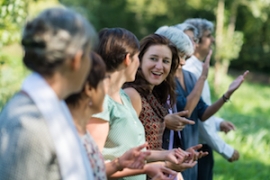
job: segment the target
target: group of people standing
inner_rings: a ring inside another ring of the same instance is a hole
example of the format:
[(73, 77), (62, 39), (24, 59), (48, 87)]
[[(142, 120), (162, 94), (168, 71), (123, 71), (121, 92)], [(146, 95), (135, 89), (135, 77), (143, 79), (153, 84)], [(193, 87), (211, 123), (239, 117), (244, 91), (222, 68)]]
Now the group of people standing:
[(234, 80), (222, 97), (212, 104), (207, 77), (214, 39), (213, 34), (213, 24), (208, 20), (196, 18), (187, 20), (174, 26), (164, 26), (139, 41), (133, 33), (123, 28), (104, 28), (96, 35), (93, 27), (87, 20), (77, 13), (66, 8), (49, 8), (25, 25), (21, 42), (24, 52), (23, 62), (32, 72), (24, 81), (20, 90), (7, 102), (0, 115), (0, 179), (62, 179), (66, 180), (85, 179), (89, 180), (116, 179), (138, 180), (151, 179), (157, 180), (161, 179), (212, 180), (214, 163), (212, 150), (215, 150), (231, 162), (238, 160), (240, 154), (218, 136), (217, 131), (221, 130), (227, 133), (235, 128), (232, 123), (213, 116), (230, 98), (233, 93), (240, 87), (248, 71)]

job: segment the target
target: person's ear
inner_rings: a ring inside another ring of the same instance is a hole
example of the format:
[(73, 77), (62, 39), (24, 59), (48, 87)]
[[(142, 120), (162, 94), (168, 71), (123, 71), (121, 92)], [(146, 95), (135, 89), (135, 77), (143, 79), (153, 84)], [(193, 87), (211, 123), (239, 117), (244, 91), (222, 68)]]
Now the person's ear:
[(132, 61), (130, 54), (131, 53), (128, 53), (125, 58), (124, 60), (124, 64), (127, 68), (131, 63)]
[(84, 87), (84, 92), (87, 97), (92, 97), (93, 95), (94, 88), (89, 85), (89, 83), (86, 83)]
[(74, 56), (71, 61), (71, 65), (72, 69), (76, 71), (80, 69), (81, 68), (83, 52), (84, 51), (80, 50), (79, 51), (78, 50)]

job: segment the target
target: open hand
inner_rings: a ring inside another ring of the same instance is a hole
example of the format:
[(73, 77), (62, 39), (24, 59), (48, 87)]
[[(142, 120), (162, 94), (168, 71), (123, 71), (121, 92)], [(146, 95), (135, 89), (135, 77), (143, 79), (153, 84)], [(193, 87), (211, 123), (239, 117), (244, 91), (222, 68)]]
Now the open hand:
[(195, 161), (196, 161), (201, 158), (209, 154), (208, 153), (208, 152), (199, 151), (198, 153), (198, 150), (202, 148), (202, 144), (197, 144), (199, 145), (193, 146), (191, 147), (186, 150), (188, 152), (191, 154), (190, 159), (194, 160)]
[(144, 167), (145, 163), (146, 157), (150, 155), (150, 151), (140, 151), (143, 149), (149, 144), (145, 143), (144, 144), (137, 147), (131, 149), (126, 152), (120, 157), (119, 158), (119, 163), (122, 168), (138, 169), (142, 169)]
[(178, 149), (167, 150), (163, 152), (166, 153), (164, 160), (167, 161), (171, 162), (175, 164), (180, 164), (186, 160), (189, 155), (190, 154), (180, 148), (176, 148)]
[(236, 78), (230, 85), (228, 90), (226, 94), (226, 97), (229, 98), (232, 93), (237, 89), (238, 89), (243, 82), (246, 76), (249, 72), (248, 70), (244, 72), (245, 73), (241, 75)]
[(180, 164), (175, 164), (171, 162), (166, 162), (167, 167), (168, 167), (173, 170), (179, 172), (181, 172), (187, 169), (194, 167), (197, 163), (197, 161), (195, 161), (192, 159), (187, 159), (189, 160), (184, 160), (186, 161)]

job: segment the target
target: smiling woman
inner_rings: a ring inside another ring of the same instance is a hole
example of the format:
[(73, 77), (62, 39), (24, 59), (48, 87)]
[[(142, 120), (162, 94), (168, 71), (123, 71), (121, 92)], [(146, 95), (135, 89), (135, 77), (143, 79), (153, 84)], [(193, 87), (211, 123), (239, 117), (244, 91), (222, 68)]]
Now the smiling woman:
[(130, 97), (134, 108), (144, 126), (146, 134), (146, 139), (149, 143), (149, 149), (158, 150), (162, 150), (162, 137), (165, 126), (164, 118), (168, 113), (167, 109), (163, 106), (166, 104), (168, 96), (173, 100), (175, 96), (174, 89), (175, 89), (174, 80), (174, 75), (179, 65), (179, 61), (178, 54), (176, 46), (171, 43), (168, 39), (163, 36), (155, 34), (153, 34), (144, 38), (141, 42), (139, 57), (141, 63), (139, 68), (137, 72), (135, 81), (130, 83), (126, 83), (124, 87), (126, 92)]

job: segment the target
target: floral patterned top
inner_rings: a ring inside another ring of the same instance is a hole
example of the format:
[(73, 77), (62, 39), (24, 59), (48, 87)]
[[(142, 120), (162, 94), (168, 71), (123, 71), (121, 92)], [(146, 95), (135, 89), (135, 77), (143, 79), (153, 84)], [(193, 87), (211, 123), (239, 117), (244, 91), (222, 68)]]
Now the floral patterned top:
[(103, 157), (98, 148), (98, 147), (89, 133), (88, 133), (81, 137), (82, 141), (87, 153), (90, 163), (91, 166), (93, 171), (93, 175), (95, 180), (105, 180), (107, 179), (105, 166)]
[(164, 117), (168, 114), (168, 112), (166, 108), (161, 105), (153, 94), (150, 94), (146, 97), (142, 97), (142, 110), (139, 117), (145, 129), (145, 134), (146, 140), (148, 143), (148, 149), (155, 150), (162, 150), (162, 138), (165, 127)]

